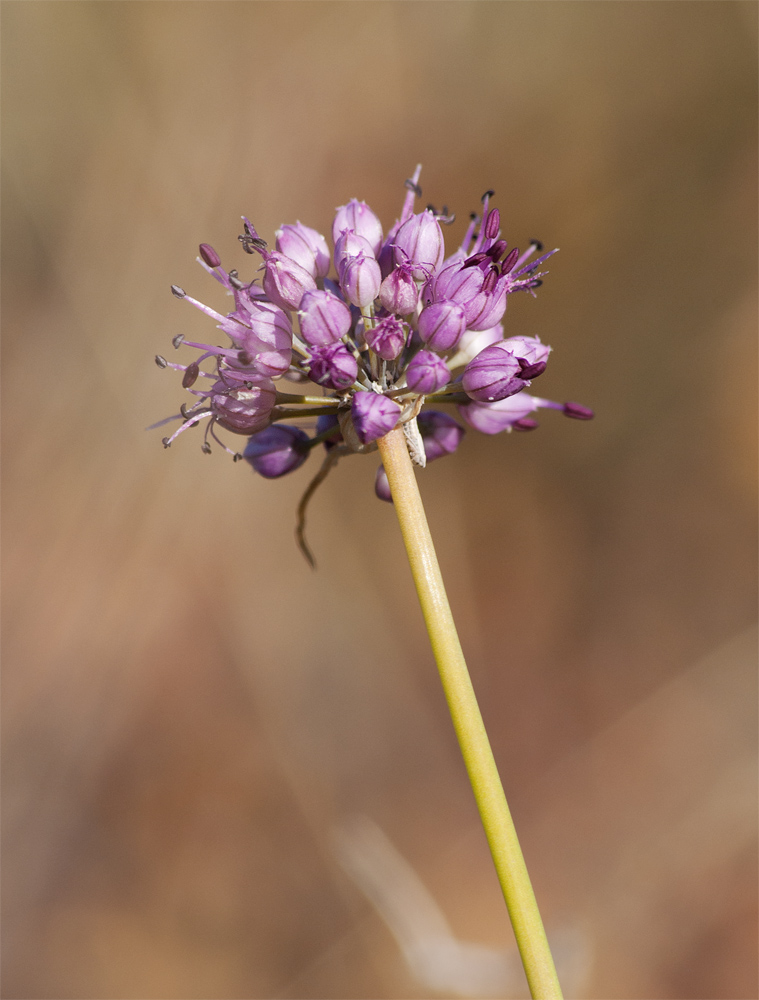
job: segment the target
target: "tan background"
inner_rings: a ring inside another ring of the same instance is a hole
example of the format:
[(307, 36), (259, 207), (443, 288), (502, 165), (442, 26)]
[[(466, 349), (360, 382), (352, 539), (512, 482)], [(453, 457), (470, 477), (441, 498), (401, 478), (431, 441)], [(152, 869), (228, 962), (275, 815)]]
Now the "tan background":
[(216, 245), (227, 265), (251, 269), (236, 240), (244, 212), (270, 240), (277, 225), (297, 218), (328, 232), (332, 210), (351, 196), (365, 197), (389, 226), (400, 207), (403, 180), (420, 160), (425, 199), (457, 211), (451, 246), (485, 188), (495, 188), (508, 241), (523, 246), (533, 236), (561, 249), (536, 300), (514, 296), (507, 318), (510, 333), (538, 334), (555, 348), (539, 392), (596, 408), (592, 425), (547, 413), (535, 435), (468, 436), (457, 454), (420, 475), (455, 613), (550, 934), (569, 936), (570, 989), (584, 998), (756, 997), (755, 345), (756, 297), (756, 6), (746, 3), (3, 3), (4, 608), (4, 997), (421, 997), (437, 995), (412, 975), (385, 924), (338, 863), (332, 830), (358, 813), (376, 822), (423, 879), (461, 939), (510, 950), (513, 943), (426, 642), (391, 508), (373, 498), (374, 458), (345, 461), (314, 501), (310, 533), (321, 567), (311, 574), (292, 543), (293, 511), (309, 470), (269, 483), (219, 453), (204, 458), (190, 433), (167, 453), (145, 426), (175, 411), (183, 396), (176, 377), (152, 365), (177, 332), (212, 338), (213, 326), (168, 294), (171, 281), (219, 307), (224, 301), (193, 259), (201, 239)]

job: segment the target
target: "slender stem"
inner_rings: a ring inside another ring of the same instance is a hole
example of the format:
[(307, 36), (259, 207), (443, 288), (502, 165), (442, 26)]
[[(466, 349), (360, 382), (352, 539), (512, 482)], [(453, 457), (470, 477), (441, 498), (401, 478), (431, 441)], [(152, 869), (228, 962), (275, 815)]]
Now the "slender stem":
[(403, 432), (398, 427), (377, 441), (388, 479), (420, 603), (455, 729), (513, 927), (532, 997), (554, 1000), (562, 995), (537, 904), (457, 634)]

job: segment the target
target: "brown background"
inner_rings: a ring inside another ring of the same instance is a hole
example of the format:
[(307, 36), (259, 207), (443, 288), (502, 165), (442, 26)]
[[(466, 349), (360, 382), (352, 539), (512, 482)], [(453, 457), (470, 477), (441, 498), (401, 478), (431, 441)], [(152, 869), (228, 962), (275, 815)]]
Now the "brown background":
[(213, 338), (212, 325), (168, 294), (171, 281), (219, 307), (224, 300), (193, 260), (201, 239), (216, 245), (227, 265), (251, 269), (236, 240), (244, 212), (270, 240), (278, 224), (299, 219), (327, 233), (334, 206), (364, 197), (389, 226), (400, 208), (403, 180), (421, 160), (425, 201), (448, 204), (460, 218), (446, 234), (452, 246), (484, 189), (495, 188), (507, 239), (562, 247), (536, 300), (515, 296), (507, 317), (509, 333), (538, 334), (555, 348), (540, 394), (594, 406), (597, 420), (584, 425), (547, 412), (538, 433), (487, 438), (470, 431), (457, 455), (419, 474), (450, 595), (549, 932), (575, 934), (580, 970), (569, 985), (582, 997), (756, 997), (756, 699), (755, 640), (756, 6), (746, 3), (3, 3), (4, 570), (5, 574), (4, 997), (425, 997), (383, 922), (336, 861), (332, 830), (354, 814), (371, 816), (419, 873), (460, 938), (507, 949), (514, 945), (430, 657), (392, 509), (373, 498), (374, 458), (344, 461), (313, 503), (310, 534), (321, 568), (310, 573), (292, 542), (293, 511), (309, 470), (269, 483), (219, 453), (203, 457), (195, 431), (166, 453), (147, 425), (178, 409), (179, 379), (152, 364), (177, 332)]

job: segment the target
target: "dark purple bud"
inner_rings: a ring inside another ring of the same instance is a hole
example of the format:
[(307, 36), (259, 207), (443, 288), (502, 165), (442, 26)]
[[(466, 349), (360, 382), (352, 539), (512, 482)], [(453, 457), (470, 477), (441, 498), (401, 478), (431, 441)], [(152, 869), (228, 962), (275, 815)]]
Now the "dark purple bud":
[(364, 334), (366, 342), (377, 355), (385, 360), (392, 360), (398, 357), (406, 344), (407, 336), (407, 328), (396, 316), (386, 316), (372, 328), (366, 328)]
[(389, 312), (404, 316), (409, 315), (415, 311), (418, 301), (418, 288), (412, 276), (412, 268), (401, 264), (388, 274), (382, 282), (379, 292), (379, 298), (383, 306)]
[(265, 254), (265, 273), (262, 284), (267, 297), (276, 305), (284, 310), (297, 310), (305, 293), (316, 289), (316, 282), (312, 275), (299, 264), (279, 251), (272, 251)]
[(185, 388), (189, 388), (196, 382), (199, 375), (199, 365), (195, 362), (193, 362), (186, 367), (182, 380), (182, 386)]
[(455, 348), (466, 329), (466, 320), (464, 309), (458, 304), (448, 299), (428, 305), (420, 314), (418, 324), (418, 332), (423, 341), (432, 349), (443, 352)]
[(339, 391), (347, 388), (355, 382), (358, 372), (358, 365), (356, 359), (340, 341), (323, 347), (312, 348), (309, 370), (309, 378), (318, 384)]
[(501, 273), (505, 275), (511, 271), (516, 263), (520, 255), (518, 248), (513, 248), (506, 257), (501, 264)]
[(515, 356), (502, 348), (499, 344), (494, 344), (481, 351), (465, 369), (462, 381), (463, 388), (471, 398), (481, 402), (491, 402), (501, 400), (520, 391), (524, 386), (524, 381), (520, 376), (520, 366)]
[(427, 210), (416, 215), (412, 215), (399, 229), (394, 239), (396, 264), (409, 263), (412, 267), (412, 274), (415, 280), (422, 280), (437, 270), (443, 262), (444, 254), (444, 239), (441, 227), (433, 214)]
[(300, 265), (315, 278), (327, 276), (330, 266), (330, 252), (325, 238), (316, 230), (306, 226), (298, 221), (295, 225), (286, 224), (276, 231), (275, 248)]
[(375, 480), (375, 493), (378, 498), (389, 503), (393, 503), (393, 500), (386, 472), (383, 465), (379, 465)]
[(519, 431), (530, 431), (538, 428), (538, 422), (531, 418), (526, 417), (516, 421), (512, 425), (512, 429)]
[(199, 252), (202, 259), (210, 268), (215, 268), (220, 266), (221, 262), (220, 258), (212, 246), (202, 242), (199, 247)]
[(382, 242), (382, 226), (380, 220), (365, 202), (352, 199), (348, 204), (337, 209), (332, 231), (334, 241), (336, 245), (340, 236), (345, 230), (351, 230), (368, 241), (375, 256), (379, 252)]
[(489, 212), (484, 225), (484, 234), (486, 239), (495, 239), (500, 228), (500, 214), (498, 209), (494, 209)]
[(436, 411), (422, 411), (417, 418), (417, 424), (423, 441), (427, 463), (455, 452), (466, 431), (447, 413)]
[(594, 411), (580, 404), (573, 402), (566, 402), (563, 407), (563, 411), (566, 416), (576, 419), (585, 420), (593, 419), (594, 415)]
[(186, 292), (179, 286), (175, 285), (171, 285), (171, 290), (173, 295), (178, 298), (183, 298), (186, 296)]
[(356, 256), (343, 257), (340, 277), (340, 284), (346, 298), (354, 305), (362, 309), (370, 305), (378, 295), (381, 282), (381, 274), (379, 265), (375, 258), (360, 254)]
[(299, 428), (287, 425), (273, 424), (250, 438), (244, 450), (243, 456), (259, 474), (266, 478), (277, 478), (295, 470), (305, 461), (309, 453), (309, 439), (306, 433)]
[(302, 299), (299, 314), (301, 332), (304, 339), (311, 346), (324, 346), (340, 340), (350, 331), (352, 320), (350, 311), (343, 301), (328, 291), (317, 289), (306, 293)]
[(155, 355), (155, 362), (159, 368), (164, 368), (168, 367), (168, 362), (164, 357), (160, 355)]
[(383, 436), (395, 427), (401, 414), (401, 407), (386, 396), (366, 391), (358, 391), (353, 395), (351, 407), (351, 415), (356, 434), (363, 445)]
[(545, 361), (539, 361), (533, 364), (529, 364), (522, 358), (518, 358), (521, 368), (520, 377), (525, 380), (531, 380), (537, 377), (545, 371), (547, 364)]
[(317, 418), (316, 431), (318, 437), (329, 432), (334, 432), (324, 439), (323, 443), (326, 450), (330, 450), (342, 441), (342, 436), (339, 430), (339, 422), (336, 414), (322, 414)]
[(407, 384), (412, 390), (421, 394), (430, 394), (444, 387), (450, 380), (451, 376), (450, 371), (442, 357), (429, 350), (422, 350), (417, 353), (409, 363), (406, 369), (406, 378)]

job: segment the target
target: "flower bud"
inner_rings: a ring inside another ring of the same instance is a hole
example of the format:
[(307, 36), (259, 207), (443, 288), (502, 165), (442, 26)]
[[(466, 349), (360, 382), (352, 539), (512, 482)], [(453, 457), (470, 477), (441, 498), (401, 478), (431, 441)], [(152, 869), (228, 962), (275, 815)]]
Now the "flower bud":
[(367, 257), (372, 258), (376, 256), (370, 243), (362, 236), (351, 230), (345, 230), (335, 243), (335, 264), (339, 279), (340, 278), (343, 266), (347, 258), (362, 254)]
[(335, 245), (344, 230), (352, 230), (369, 241), (374, 257), (379, 252), (382, 241), (382, 223), (365, 202), (351, 199), (348, 204), (337, 209), (332, 231)]
[(266, 478), (277, 478), (294, 470), (304, 463), (309, 453), (308, 435), (299, 428), (293, 426), (274, 424), (250, 438), (243, 452), (243, 456), (259, 474)]
[(516, 424), (527, 419), (529, 414), (535, 411), (543, 402), (523, 391), (498, 401), (488, 403), (472, 402), (458, 407), (459, 414), (469, 426), (483, 433), (492, 435), (505, 430), (509, 430)]
[(390, 272), (382, 281), (379, 292), (379, 297), (382, 304), (389, 312), (404, 316), (409, 315), (415, 311), (419, 295), (417, 287), (410, 272), (410, 267), (401, 265)]
[[(317, 418), (316, 431), (317, 436), (324, 434), (325, 432), (334, 430), (339, 427), (339, 422), (336, 414), (322, 414)], [(323, 442), (325, 450), (329, 451), (342, 441), (342, 435), (336, 432), (334, 435), (327, 437)]]
[(429, 304), (420, 314), (418, 324), (418, 331), (423, 341), (432, 349), (443, 352), (455, 348), (466, 329), (466, 322), (464, 310), (459, 304), (449, 300), (442, 301)]
[(466, 368), (463, 374), (462, 384), (464, 389), (471, 398), (481, 402), (490, 402), (503, 399), (523, 389), (526, 382), (518, 376), (521, 370), (518, 360), (510, 353), (502, 349), (498, 342), (480, 352)]
[(304, 340), (311, 346), (324, 346), (340, 340), (350, 331), (352, 320), (350, 310), (341, 299), (329, 292), (330, 291), (317, 290), (306, 292), (301, 301), (299, 312), (300, 328)]
[(433, 274), (442, 264), (444, 256), (444, 238), (440, 225), (434, 215), (426, 210), (419, 214), (411, 216), (399, 229), (394, 239), (395, 248), (394, 253), (396, 264), (403, 264), (407, 262), (413, 266), (412, 274), (415, 279), (421, 281)]
[(353, 396), (351, 406), (351, 417), (357, 435), (362, 444), (366, 444), (383, 436), (395, 427), (401, 414), (401, 407), (388, 397), (374, 392), (364, 391), (358, 391)]
[(423, 441), (427, 463), (436, 459), (455, 452), (464, 435), (465, 431), (455, 420), (446, 413), (431, 410), (421, 412), (417, 418), (417, 425)]
[(377, 296), (381, 282), (381, 275), (379, 265), (374, 257), (369, 257), (363, 254), (356, 256), (350, 256), (343, 259), (342, 270), (340, 276), (340, 284), (346, 298), (354, 305), (362, 309), (370, 305)]
[(288, 224), (281, 227), (276, 233), (275, 248), (300, 265), (314, 278), (327, 276), (330, 266), (330, 252), (325, 238), (316, 230), (306, 226), (298, 221), (295, 225)]
[(305, 292), (316, 289), (316, 283), (312, 275), (299, 264), (278, 250), (265, 254), (265, 273), (262, 284), (266, 294), (273, 303), (285, 310), (297, 310)]
[(446, 385), (450, 380), (450, 372), (444, 360), (438, 355), (431, 351), (421, 350), (412, 358), (406, 369), (406, 378), (407, 384), (413, 391), (423, 394), (433, 393)]
[(393, 500), (386, 472), (383, 465), (380, 465), (377, 470), (375, 481), (375, 493), (378, 498), (392, 504)]
[(365, 329), (365, 339), (370, 348), (381, 358), (388, 360), (393, 360), (399, 356), (405, 345), (407, 337), (407, 329), (403, 323), (394, 316), (386, 316), (373, 327)]
[(358, 373), (358, 365), (356, 359), (340, 341), (323, 347), (312, 348), (309, 369), (309, 378), (318, 384), (339, 391), (347, 388), (355, 383)]

